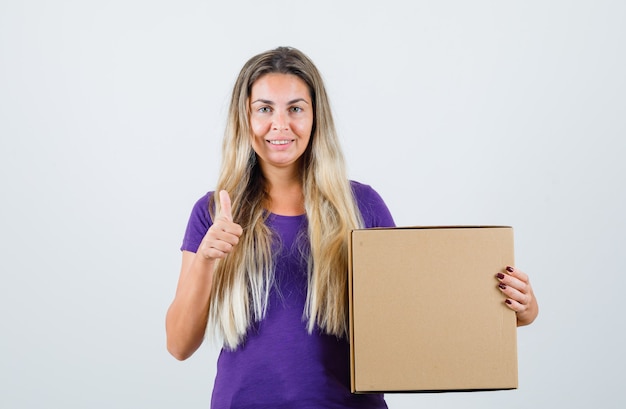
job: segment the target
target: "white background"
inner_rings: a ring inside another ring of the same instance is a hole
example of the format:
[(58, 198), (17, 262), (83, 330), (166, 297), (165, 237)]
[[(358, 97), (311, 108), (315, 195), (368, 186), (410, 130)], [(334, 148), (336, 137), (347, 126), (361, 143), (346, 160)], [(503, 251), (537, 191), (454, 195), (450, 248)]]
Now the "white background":
[(138, 0), (86, 1), (0, 0), (0, 315), (0, 408), (208, 408), (218, 349), (208, 343), (183, 364), (168, 355), (165, 348), (164, 315), (174, 293), (180, 260), (179, 246), (193, 202), (214, 186), (229, 93), (240, 67), (252, 55), (280, 45), (296, 46), (311, 57), (325, 77), (349, 166), (350, 177), (373, 186), (385, 199), (399, 225), (460, 224), (507, 224), (515, 228), (517, 266), (530, 274), (542, 310), (536, 324), (519, 329), (519, 390), (447, 394), (387, 395), (390, 408), (549, 408), (624, 408), (624, 298), (626, 178), (622, 162), (626, 151), (626, 3), (619, 1), (278, 1), (158, 1)]

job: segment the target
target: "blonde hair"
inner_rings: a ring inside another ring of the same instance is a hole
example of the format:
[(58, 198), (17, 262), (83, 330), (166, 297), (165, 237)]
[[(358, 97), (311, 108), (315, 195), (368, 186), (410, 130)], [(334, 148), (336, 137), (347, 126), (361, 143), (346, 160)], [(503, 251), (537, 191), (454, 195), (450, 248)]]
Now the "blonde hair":
[[(321, 75), (310, 59), (300, 51), (289, 47), (280, 47), (252, 57), (242, 68), (233, 89), (223, 143), (222, 162), (216, 192), (223, 189), (231, 193), (233, 220), (241, 225), (244, 232), (233, 252), (217, 264), (214, 274), (210, 305), (208, 328), (222, 337), (225, 346), (235, 349), (243, 340), (252, 320), (257, 321), (264, 318), (274, 277), (274, 266), (272, 254), (272, 232), (265, 223), (269, 213), (263, 206), (269, 199), (264, 178), (251, 145), (251, 131), (249, 123), (249, 100), (252, 84), (267, 73), (295, 74), (307, 84), (313, 102), (314, 116), (311, 140), (300, 161), (310, 249), (302, 254), (308, 254), (308, 289), (303, 315), (310, 334), (318, 325), (324, 332), (341, 337), (347, 335), (347, 293), (348, 237), (351, 229), (362, 227), (363, 223), (348, 180), (344, 159), (334, 125), (328, 99)], [(212, 198), (208, 206), (213, 218), (219, 212), (219, 201)]]

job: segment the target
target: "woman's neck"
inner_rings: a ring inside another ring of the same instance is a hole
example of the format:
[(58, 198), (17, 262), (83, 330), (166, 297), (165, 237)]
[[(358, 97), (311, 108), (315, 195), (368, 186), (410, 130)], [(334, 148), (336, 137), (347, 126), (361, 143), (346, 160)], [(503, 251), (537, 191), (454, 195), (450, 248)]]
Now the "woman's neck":
[(266, 174), (265, 176), (267, 183), (268, 192), (270, 197), (270, 203), (265, 204), (271, 213), (280, 215), (291, 216), (300, 215), (305, 213), (302, 181), (301, 177), (293, 172), (278, 174), (281, 172), (274, 172), (270, 175)]

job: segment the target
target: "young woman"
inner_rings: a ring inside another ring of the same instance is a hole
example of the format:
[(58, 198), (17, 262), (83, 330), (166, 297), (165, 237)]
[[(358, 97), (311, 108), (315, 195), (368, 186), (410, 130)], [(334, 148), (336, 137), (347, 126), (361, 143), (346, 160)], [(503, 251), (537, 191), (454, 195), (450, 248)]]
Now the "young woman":
[[(217, 334), (223, 341), (212, 398), (212, 408), (386, 408), (382, 394), (355, 395), (350, 393), (347, 306), (347, 239), (352, 228), (395, 226), (392, 216), (380, 196), (369, 186), (348, 180), (342, 153), (335, 130), (328, 100), (320, 74), (309, 58), (296, 49), (281, 47), (253, 57), (244, 65), (234, 86), (223, 145), (222, 165), (216, 191), (207, 193), (194, 206), (182, 244), (183, 258), (178, 287), (166, 319), (168, 350), (178, 359), (187, 359), (201, 345), (206, 331)], [(513, 268), (511, 273), (499, 279), (510, 306), (524, 314), (535, 301), (527, 278)]]

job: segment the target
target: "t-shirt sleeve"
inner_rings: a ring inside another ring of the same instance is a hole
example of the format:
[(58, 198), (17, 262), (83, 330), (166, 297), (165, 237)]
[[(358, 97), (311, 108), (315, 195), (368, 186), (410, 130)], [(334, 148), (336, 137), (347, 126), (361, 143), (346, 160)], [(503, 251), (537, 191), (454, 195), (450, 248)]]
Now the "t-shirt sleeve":
[(206, 233), (212, 224), (212, 221), (209, 212), (208, 206), (209, 200), (213, 192), (209, 192), (198, 200), (193, 207), (187, 226), (183, 240), (181, 250), (190, 251), (196, 253)]
[(353, 181), (351, 181), (352, 189), (364, 222), (366, 228), (381, 227), (395, 227), (395, 223), (391, 214), (387, 206), (380, 195), (370, 186)]

